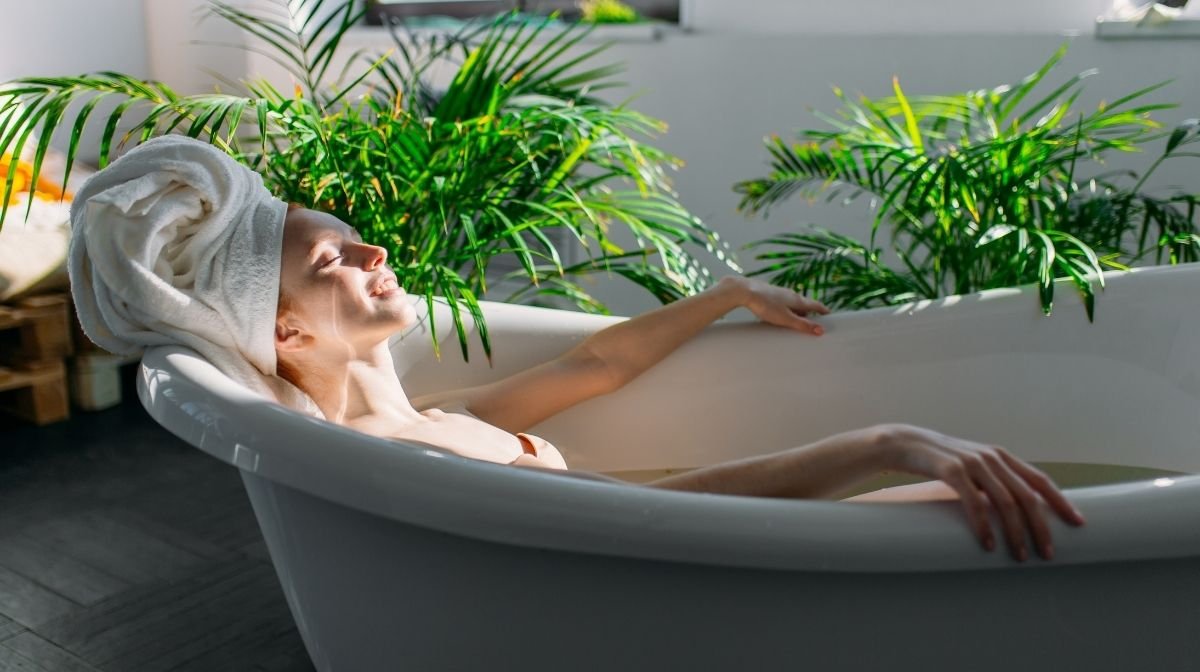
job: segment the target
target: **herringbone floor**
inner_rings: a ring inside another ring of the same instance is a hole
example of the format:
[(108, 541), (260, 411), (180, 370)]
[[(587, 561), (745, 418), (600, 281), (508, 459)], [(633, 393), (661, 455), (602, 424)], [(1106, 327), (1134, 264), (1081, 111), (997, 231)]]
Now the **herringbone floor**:
[(38, 429), (0, 418), (0, 672), (309, 671), (314, 670), (294, 625), (237, 471), (177, 440), (150, 420), (136, 399), (127, 366), (124, 402), (115, 409), (93, 413), (75, 411), (71, 420)]

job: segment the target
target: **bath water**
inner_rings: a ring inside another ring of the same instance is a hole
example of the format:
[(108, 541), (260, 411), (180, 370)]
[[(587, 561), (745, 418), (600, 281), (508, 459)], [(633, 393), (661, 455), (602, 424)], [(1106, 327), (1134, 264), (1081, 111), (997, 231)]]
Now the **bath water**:
[[(1033, 462), (1034, 465), (1049, 475), (1060, 488), (1073, 488), (1188, 475), (1180, 472), (1143, 467), (1086, 463), (1045, 462)], [(932, 479), (901, 473), (884, 473), (860, 484), (838, 497), (849, 497), (879, 489), (927, 481)], [(687, 472), (692, 468), (672, 468), (667, 469), (613, 471), (603, 473), (608, 476), (633, 483), (644, 484), (674, 474)]]

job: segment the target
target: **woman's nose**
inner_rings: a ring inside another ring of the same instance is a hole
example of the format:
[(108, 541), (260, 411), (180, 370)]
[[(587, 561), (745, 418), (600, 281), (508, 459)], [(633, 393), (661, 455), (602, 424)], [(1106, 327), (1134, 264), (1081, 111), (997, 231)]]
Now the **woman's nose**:
[(373, 270), (386, 262), (387, 256), (387, 252), (385, 248), (377, 246), (363, 244), (365, 264), (367, 270)]

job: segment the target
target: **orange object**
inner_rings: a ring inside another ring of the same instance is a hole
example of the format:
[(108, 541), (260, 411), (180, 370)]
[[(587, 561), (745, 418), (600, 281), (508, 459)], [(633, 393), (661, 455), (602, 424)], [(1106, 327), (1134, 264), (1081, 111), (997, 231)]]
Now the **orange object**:
[(57, 183), (39, 175), (36, 184), (32, 190), (30, 189), (33, 170), (31, 164), (20, 160), (13, 162), (11, 155), (7, 154), (0, 158), (0, 181), (7, 180), (13, 173), (13, 185), (9, 205), (17, 204), (17, 193), (30, 192), (32, 196), (49, 201), (72, 201), (72, 194)]

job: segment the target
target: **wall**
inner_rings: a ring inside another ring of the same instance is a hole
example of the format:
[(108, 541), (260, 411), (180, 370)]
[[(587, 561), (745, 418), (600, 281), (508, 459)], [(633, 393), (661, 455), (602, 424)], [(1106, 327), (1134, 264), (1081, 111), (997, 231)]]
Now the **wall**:
[[(910, 93), (939, 93), (1015, 81), (1038, 67), (1065, 39), (1071, 42), (1070, 54), (1057, 71), (1058, 80), (1093, 66), (1102, 72), (1089, 80), (1081, 104), (1092, 105), (1162, 79), (1175, 80), (1154, 99), (1184, 103), (1180, 109), (1158, 115), (1167, 124), (1200, 114), (1200, 40), (1098, 40), (1092, 37), (1092, 22), (1110, 0), (1016, 0), (1012, 3), (954, 0), (823, 2), (812, 0), (685, 0), (684, 9), (692, 32), (675, 32), (656, 42), (619, 42), (603, 57), (627, 64), (622, 95), (637, 93), (635, 108), (670, 122), (672, 128), (656, 142), (688, 162), (675, 178), (682, 201), (736, 245), (795, 228), (796, 222), (812, 222), (854, 234), (865, 233), (871, 216), (864, 202), (847, 208), (792, 202), (764, 219), (747, 220), (737, 213), (733, 183), (765, 173), (764, 136), (818, 124), (809, 109), (831, 111), (837, 106), (830, 85), (871, 95), (886, 95), (895, 74)], [(216, 19), (194, 24), (204, 0), (105, 0), (101, 2), (45, 1), (19, 4), (5, 25), (22, 25), (0, 47), (0, 76), (73, 73), (108, 68), (161, 78), (183, 92), (209, 91), (216, 80), (204, 68), (235, 78), (244, 73), (270, 74), (270, 61), (228, 48), (190, 44), (192, 40), (240, 42), (240, 36)], [(630, 314), (655, 305), (644, 293), (617, 279), (598, 282), (595, 292), (618, 312)], [(1159, 175), (1158, 185), (1178, 184), (1200, 192), (1200, 163), (1168, 165)], [(1144, 155), (1127, 158), (1116, 165), (1142, 167), (1150, 160)], [(753, 269), (752, 256), (742, 253), (743, 263)]]
[[(775, 132), (785, 137), (802, 127), (824, 128), (810, 110), (833, 111), (838, 106), (830, 85), (872, 96), (888, 95), (895, 74), (911, 95), (949, 92), (1013, 82), (1036, 70), (1066, 38), (1071, 50), (1056, 71), (1055, 83), (1094, 66), (1101, 72), (1088, 80), (1080, 105), (1091, 106), (1167, 78), (1175, 81), (1149, 99), (1182, 103), (1181, 108), (1156, 115), (1168, 125), (1200, 114), (1200, 40), (1155, 41), (1151, 40), (1100, 41), (1087, 32), (1071, 39), (1056, 34), (898, 35), (816, 35), (730, 34), (704, 31), (671, 36), (659, 43), (622, 43), (610, 55), (626, 62), (629, 90), (643, 92), (634, 103), (636, 109), (669, 121), (670, 130), (657, 144), (688, 162), (675, 178), (682, 202), (736, 246), (794, 228), (796, 223), (809, 222), (865, 237), (872, 215), (864, 201), (847, 207), (793, 201), (764, 219), (748, 220), (738, 213), (733, 183), (766, 174), (768, 157), (762, 139)], [(619, 312), (632, 313), (653, 306), (654, 301), (618, 279), (600, 284), (596, 292)], [(1159, 170), (1156, 186), (1179, 184), (1200, 193), (1200, 160), (1180, 160)], [(1153, 156), (1139, 155), (1122, 160), (1114, 165), (1143, 168)], [(741, 254), (745, 266), (757, 267), (750, 253)]]
[(763, 35), (833, 34), (852, 35), (875, 34), (906, 34), (917, 35), (966, 33), (983, 34), (1040, 33), (1070, 28), (1082, 28), (1112, 6), (1112, 0), (1009, 0), (1002, 2), (975, 0), (922, 0), (903, 2), (892, 0), (856, 0), (849, 2), (810, 0), (755, 0), (739, 2), (724, 0), (682, 0), (686, 22), (698, 30)]
[[(102, 69), (117, 70), (142, 78), (150, 75), (146, 46), (146, 30), (142, 10), (142, 0), (110, 0), (82, 2), (78, 0), (38, 0), (34, 2), (3, 0), (4, 39), (0, 41), (0, 82), (18, 77), (75, 75)], [(84, 138), (85, 145), (94, 146), (98, 142), (99, 132), (94, 130)], [(66, 132), (55, 136), (55, 145), (64, 148)], [(96, 154), (94, 150), (84, 152), (84, 159), (93, 162)], [(99, 108), (97, 116), (105, 111)]]
[(38, 0), (34, 2), (3, 0), (4, 39), (0, 41), (0, 79), (5, 80), (20, 76), (76, 74), (100, 68), (116, 69), (140, 76), (149, 75), (145, 43), (145, 25), (142, 13), (142, 0), (110, 0), (82, 2), (78, 0)]
[[(655, 142), (687, 162), (675, 177), (680, 199), (735, 247), (810, 223), (861, 236), (868, 234), (872, 215), (865, 200), (846, 206), (792, 202), (774, 210), (768, 219), (748, 220), (737, 212), (738, 198), (731, 185), (767, 172), (763, 138), (775, 132), (785, 136), (800, 127), (821, 125), (810, 112), (836, 108), (831, 85), (872, 96), (888, 95), (895, 75), (911, 94), (934, 94), (1013, 82), (1035, 70), (1065, 41), (1070, 41), (1070, 52), (1050, 81), (1057, 82), (1094, 66), (1101, 72), (1090, 79), (1080, 105), (1089, 107), (1166, 78), (1176, 81), (1151, 99), (1183, 103), (1181, 108), (1158, 115), (1168, 125), (1200, 114), (1200, 40), (1103, 41), (1093, 37), (1093, 21), (1111, 5), (1110, 0), (1015, 0), (1006, 4), (976, 0), (925, 0), (898, 5), (889, 0), (855, 2), (683, 0), (687, 31), (672, 31), (659, 41), (619, 41), (602, 58), (624, 62), (626, 87), (618, 96), (636, 95), (635, 108), (670, 122), (671, 129)], [(618, 313), (633, 314), (657, 305), (646, 293), (618, 277), (596, 278), (588, 285)], [(1158, 172), (1157, 186), (1179, 185), (1200, 192), (1200, 162), (1169, 164)], [(1152, 156), (1120, 157), (1111, 167), (1144, 168)], [(271, 62), (250, 54), (250, 70), (271, 76)], [(751, 251), (739, 253), (746, 270), (758, 268)], [(720, 275), (730, 271), (711, 258), (708, 265)], [(371, 42), (370, 36), (354, 35), (354, 48)], [(733, 319), (751, 318), (744, 310), (736, 312)], [(617, 234), (619, 244), (631, 246), (632, 241)]]
[[(792, 201), (772, 211), (770, 218), (749, 220), (738, 213), (733, 183), (766, 173), (764, 137), (774, 133), (786, 136), (802, 127), (822, 127), (811, 110), (833, 111), (837, 105), (831, 86), (875, 96), (890, 94), (893, 74), (899, 76), (909, 94), (942, 93), (1014, 82), (1037, 69), (1065, 41), (1070, 41), (1070, 53), (1051, 78), (1053, 84), (1092, 67), (1101, 72), (1088, 80), (1079, 104), (1089, 108), (1160, 80), (1176, 80), (1148, 100), (1183, 103), (1179, 109), (1157, 114), (1166, 125), (1200, 115), (1200, 40), (1099, 40), (1093, 37), (1094, 20), (1111, 6), (1110, 0), (1015, 0), (1011, 3), (951, 0), (924, 0), (897, 5), (888, 0), (868, 0), (853, 3), (777, 0), (732, 3), (725, 0), (683, 0), (685, 31), (670, 31), (659, 41), (620, 40), (601, 58), (627, 65), (621, 80), (629, 84), (615, 96), (637, 95), (633, 107), (670, 123), (670, 131), (655, 142), (687, 162), (674, 178), (682, 202), (721, 233), (735, 247), (810, 223), (866, 238), (873, 214), (864, 200), (846, 207)], [(588, 287), (617, 313), (633, 314), (657, 305), (646, 293), (620, 278), (595, 278)], [(1200, 161), (1164, 165), (1151, 186), (1181, 185), (1191, 191), (1200, 191)], [(251, 54), (248, 69), (275, 79), (278, 70), (268, 60)], [(1153, 155), (1118, 157), (1110, 167), (1145, 168)], [(351, 39), (354, 48), (370, 45), (373, 39), (365, 30)], [(747, 270), (759, 267), (751, 252), (741, 251), (741, 259)], [(730, 272), (713, 259), (708, 259), (716, 274)], [(380, 34), (376, 44), (385, 49), (389, 39)], [(626, 246), (633, 241), (618, 234), (615, 240)], [(738, 310), (733, 319), (749, 319), (747, 312)]]
[(232, 87), (221, 82), (221, 77), (237, 79), (245, 72), (245, 52), (236, 46), (244, 42), (241, 32), (237, 27), (217, 17), (207, 15), (207, 0), (144, 0), (145, 25), (150, 28), (145, 37), (151, 76), (170, 85), (183, 95), (210, 92), (218, 85), (228, 92)]

